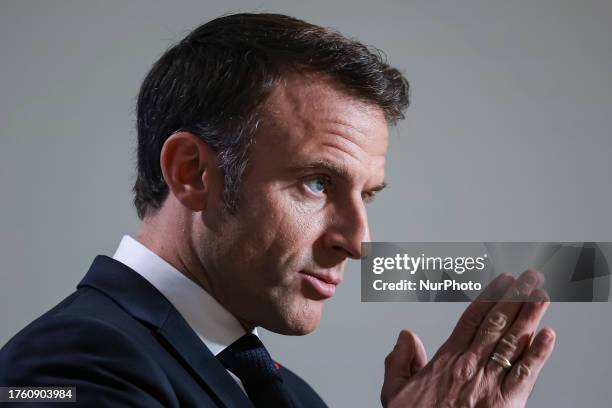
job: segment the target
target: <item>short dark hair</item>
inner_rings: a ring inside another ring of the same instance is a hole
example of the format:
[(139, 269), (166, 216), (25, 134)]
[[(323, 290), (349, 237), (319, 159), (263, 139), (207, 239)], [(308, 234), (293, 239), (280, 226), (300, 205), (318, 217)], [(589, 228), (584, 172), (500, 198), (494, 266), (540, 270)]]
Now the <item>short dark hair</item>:
[(409, 84), (400, 72), (387, 64), (380, 51), (345, 37), (336, 31), (284, 15), (263, 13), (244, 13), (223, 16), (200, 26), (164, 53), (151, 69), (140, 88), (137, 104), (137, 178), (133, 189), (135, 194), (134, 203), (141, 220), (151, 211), (159, 209), (168, 195), (168, 187), (164, 181), (160, 165), (161, 149), (167, 138), (180, 129), (196, 134), (217, 153), (224, 176), (223, 201), (231, 212), (238, 207), (240, 180), (246, 166), (249, 147), (253, 141), (259, 108), (286, 71), (294, 69), (326, 74), (354, 97), (379, 107), (384, 113), (387, 121), (392, 124), (402, 118), (409, 101), (408, 94)]

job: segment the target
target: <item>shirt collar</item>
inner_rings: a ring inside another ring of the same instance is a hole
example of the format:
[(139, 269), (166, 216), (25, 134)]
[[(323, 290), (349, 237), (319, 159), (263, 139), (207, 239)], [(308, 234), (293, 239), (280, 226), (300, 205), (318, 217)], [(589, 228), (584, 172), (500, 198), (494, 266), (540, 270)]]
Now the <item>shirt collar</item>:
[[(167, 298), (169, 302), (173, 305), (212, 353), (216, 355), (247, 332), (241, 325), (237, 319), (201, 287), (192, 281), (159, 256), (132, 237), (124, 235), (113, 257), (142, 276)], [(258, 335), (256, 327), (251, 333)]]

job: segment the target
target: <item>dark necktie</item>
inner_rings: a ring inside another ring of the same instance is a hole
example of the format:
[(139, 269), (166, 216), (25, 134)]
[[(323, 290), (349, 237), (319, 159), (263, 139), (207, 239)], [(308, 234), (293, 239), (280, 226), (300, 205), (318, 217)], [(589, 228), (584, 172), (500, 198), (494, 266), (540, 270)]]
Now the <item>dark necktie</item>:
[(256, 407), (272, 407), (287, 408), (294, 407), (292, 400), (285, 387), (276, 365), (260, 340), (255, 334), (250, 333), (241, 337), (216, 356), (227, 369), (236, 375), (241, 381), (249, 398)]

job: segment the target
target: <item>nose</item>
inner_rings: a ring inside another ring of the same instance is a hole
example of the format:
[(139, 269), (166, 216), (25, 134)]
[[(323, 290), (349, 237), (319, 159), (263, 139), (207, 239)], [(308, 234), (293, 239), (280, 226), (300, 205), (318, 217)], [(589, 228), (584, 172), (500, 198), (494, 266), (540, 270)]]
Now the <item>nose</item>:
[(370, 234), (367, 217), (367, 213), (361, 197), (352, 201), (350, 205), (346, 205), (341, 208), (336, 208), (334, 213), (331, 217), (331, 221), (325, 233), (324, 240), (325, 246), (336, 253), (341, 254), (344, 258), (361, 259), (363, 258), (361, 243), (370, 241)]

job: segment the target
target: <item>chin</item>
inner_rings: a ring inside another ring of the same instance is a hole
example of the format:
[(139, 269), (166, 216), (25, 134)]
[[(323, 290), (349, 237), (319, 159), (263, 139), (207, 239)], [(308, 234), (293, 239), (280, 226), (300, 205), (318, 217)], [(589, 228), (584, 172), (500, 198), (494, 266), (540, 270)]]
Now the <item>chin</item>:
[(279, 334), (285, 335), (298, 336), (302, 336), (310, 333), (314, 331), (318, 327), (318, 323), (316, 324), (297, 324), (285, 325), (281, 327), (265, 328), (269, 330)]
[(322, 305), (317, 302), (317, 305), (313, 305), (309, 304), (308, 307), (304, 307), (279, 316), (279, 320), (268, 327), (263, 327), (278, 334), (299, 336), (308, 334), (314, 331), (318, 326), (321, 319)]
[(320, 319), (317, 319), (317, 321), (313, 323), (312, 322), (306, 323), (302, 323), (290, 328), (286, 334), (288, 335), (292, 335), (299, 336), (306, 335), (312, 332), (318, 327)]

